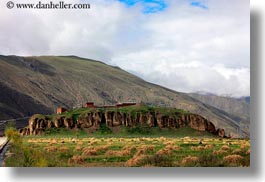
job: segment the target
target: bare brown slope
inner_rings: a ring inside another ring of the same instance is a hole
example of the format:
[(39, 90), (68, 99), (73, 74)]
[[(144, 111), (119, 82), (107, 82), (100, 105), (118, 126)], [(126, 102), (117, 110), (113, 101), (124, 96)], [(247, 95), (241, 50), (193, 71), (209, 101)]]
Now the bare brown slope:
[(248, 101), (249, 97), (236, 98), (221, 96), (214, 95), (212, 94), (208, 94), (204, 95), (196, 93), (191, 93), (190, 96), (205, 103), (213, 106), (220, 109), (232, 114), (237, 115), (241, 115), (242, 117), (246, 117), (249, 121), (250, 111), (250, 104)]
[(58, 106), (65, 106), (70, 108), (79, 107), (86, 101), (93, 101), (97, 104), (108, 104), (125, 101), (143, 102), (155, 105), (161, 105), (179, 108), (201, 115), (215, 124), (219, 128), (225, 128), (229, 133), (238, 134), (238, 121), (234, 120), (230, 114), (203, 103), (183, 93), (173, 91), (147, 82), (119, 68), (110, 66), (100, 62), (76, 57), (72, 56), (66, 57), (44, 56), (40, 57), (28, 57), (6, 56), (0, 56), (0, 82), (10, 88), (18, 91), (33, 98), (44, 106), (53, 110)]
[(222, 96), (218, 96), (213, 94), (204, 94), (192, 93), (188, 95), (206, 104), (210, 105), (226, 112), (230, 114), (234, 119), (235, 120), (239, 121), (241, 126), (245, 128), (245, 130), (249, 131), (250, 119), (250, 97), (235, 98)]
[(19, 118), (33, 115), (33, 114), (41, 111), (41, 113), (46, 114), (50, 113), (53, 111), (47, 107), (44, 106), (40, 103), (29, 96), (12, 89), (11, 89), (4, 85), (0, 83), (0, 92), (1, 90), (0, 99), (0, 115), (1, 119)]

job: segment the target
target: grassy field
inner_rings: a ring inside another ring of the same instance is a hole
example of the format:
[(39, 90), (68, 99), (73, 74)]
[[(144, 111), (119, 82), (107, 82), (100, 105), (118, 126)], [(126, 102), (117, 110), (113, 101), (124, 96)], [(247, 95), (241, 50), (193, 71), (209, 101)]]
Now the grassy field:
[(208, 167), (248, 167), (250, 164), (250, 141), (243, 139), (223, 139), (210, 136), (205, 137), (196, 133), (192, 136), (188, 137), (184, 137), (184, 135), (191, 132), (187, 128), (181, 131), (183, 136), (176, 136), (172, 133), (165, 131), (168, 135), (159, 137), (158, 133), (153, 133), (144, 137), (139, 133), (133, 133), (130, 135), (108, 135), (99, 133), (90, 136), (82, 132), (56, 131), (50, 131), (50, 133), (42, 136), (34, 136), (22, 137), (19, 142), (15, 142), (9, 146), (8, 151), (9, 155), (5, 157), (5, 166), (21, 166), (28, 167), (32, 166), (39, 167), (126, 167)]

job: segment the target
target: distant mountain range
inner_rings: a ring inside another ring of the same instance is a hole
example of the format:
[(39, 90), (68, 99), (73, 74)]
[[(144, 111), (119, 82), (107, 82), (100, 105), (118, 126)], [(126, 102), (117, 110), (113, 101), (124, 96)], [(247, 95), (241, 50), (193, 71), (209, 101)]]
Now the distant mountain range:
[(212, 94), (211, 93), (207, 94), (190, 93), (189, 96), (190, 96), (206, 104), (207, 104), (231, 114), (231, 116), (234, 116), (235, 120), (239, 121), (241, 122), (241, 126), (249, 129), (250, 115), (250, 98), (249, 96), (238, 98), (229, 97), (219, 96)]
[(237, 98), (231, 97), (219, 96), (209, 93), (208, 94), (204, 93), (205, 94), (197, 93), (191, 93), (188, 95), (203, 102), (204, 103), (208, 104), (217, 108), (225, 111), (232, 114), (237, 115), (244, 116), (248, 118), (249, 121), (250, 111), (250, 98), (249, 96)]
[(247, 99), (245, 100), (213, 96), (194, 94), (188, 94), (177, 92), (161, 86), (150, 83), (117, 67), (110, 66), (102, 62), (73, 56), (52, 56), (30, 57), (8, 56), (0, 56), (0, 119), (15, 118), (31, 115), (35, 113), (40, 113), (47, 114), (54, 113), (56, 108), (60, 106), (68, 108), (73, 108), (80, 107), (86, 102), (91, 101), (98, 105), (105, 105), (120, 102), (143, 102), (151, 105), (180, 108), (201, 115), (214, 123), (217, 127), (225, 129), (227, 133), (234, 135), (249, 136), (249, 105), (247, 105)]

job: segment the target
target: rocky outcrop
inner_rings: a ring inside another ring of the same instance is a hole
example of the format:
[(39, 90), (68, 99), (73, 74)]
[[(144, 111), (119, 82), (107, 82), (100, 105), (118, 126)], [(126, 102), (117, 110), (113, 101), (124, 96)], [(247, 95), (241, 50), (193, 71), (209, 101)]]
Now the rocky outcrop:
[(128, 112), (126, 113), (118, 111), (91, 111), (86, 113), (79, 116), (76, 121), (72, 118), (67, 117), (59, 115), (52, 120), (48, 118), (41, 115), (34, 115), (29, 119), (29, 123), (28, 127), (20, 130), (21, 135), (38, 135), (44, 133), (45, 129), (54, 128), (61, 128), (63, 127), (68, 129), (79, 128), (85, 128), (97, 130), (103, 124), (112, 129), (113, 128), (120, 126), (132, 127), (137, 126), (146, 126), (153, 127), (157, 126), (161, 128), (179, 128), (187, 126), (199, 131), (206, 131), (217, 135), (221, 137), (225, 137), (225, 133), (224, 129), (216, 129), (213, 123), (209, 121), (201, 116), (196, 114), (178, 113), (167, 115), (155, 112)]
[(26, 127), (21, 129), (20, 128), (19, 133), (24, 136), (26, 135), (30, 135), (30, 131), (28, 127)]
[(96, 112), (89, 112), (84, 115), (80, 116), (76, 122), (76, 127), (81, 128), (88, 128), (92, 127), (99, 128), (102, 120), (102, 116), (104, 114), (98, 111)]
[(33, 115), (29, 120), (29, 124), (25, 131), (23, 132), (29, 132), (30, 135), (37, 135), (42, 134), (47, 127), (48, 123), (48, 122), (47, 118), (44, 118), (40, 115)]
[(219, 136), (224, 138), (225, 136), (225, 130), (223, 129), (217, 129), (216, 134)]

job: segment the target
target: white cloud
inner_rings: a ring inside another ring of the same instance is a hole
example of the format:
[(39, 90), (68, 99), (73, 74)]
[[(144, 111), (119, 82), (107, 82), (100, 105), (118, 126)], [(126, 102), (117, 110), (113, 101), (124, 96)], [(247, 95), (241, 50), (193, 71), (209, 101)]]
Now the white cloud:
[[(0, 2), (0, 54), (35, 55), (44, 55), (48, 54), (59, 55), (76, 55), (104, 61), (118, 66), (142, 77), (148, 81), (157, 83), (176, 90), (186, 92), (206, 91), (218, 94), (227, 94), (235, 96), (249, 95), (250, 68), (249, 11), (249, 0), (235, 0), (231, 1), (225, 0), (218, 1), (212, 0), (204, 1), (209, 9), (205, 9), (189, 6), (190, 0), (167, 0), (168, 8), (163, 11), (152, 14), (143, 14), (140, 5), (130, 8), (116, 0), (91, 0), (91, 10), (10, 10), (5, 7), (5, 2)], [(82, 2), (78, 0), (69, 0), (73, 2)]]
[(167, 73), (161, 73), (160, 71), (156, 71), (146, 76), (152, 81), (157, 81), (165, 86), (170, 87), (173, 89), (186, 92), (190, 92), (203, 91), (215, 93), (221, 95), (239, 96), (243, 93), (249, 93), (249, 82), (245, 81), (249, 79), (249, 69), (245, 68), (226, 68), (222, 65), (215, 65), (211, 67), (203, 65), (197, 62), (190, 62), (192, 63), (181, 65), (175, 65), (168, 70), (166, 63), (159, 66), (157, 70), (167, 70)]

